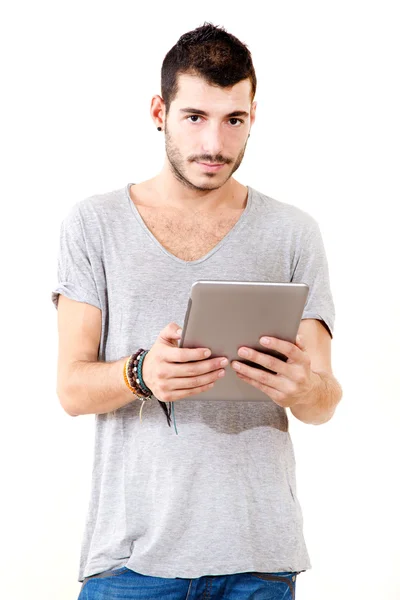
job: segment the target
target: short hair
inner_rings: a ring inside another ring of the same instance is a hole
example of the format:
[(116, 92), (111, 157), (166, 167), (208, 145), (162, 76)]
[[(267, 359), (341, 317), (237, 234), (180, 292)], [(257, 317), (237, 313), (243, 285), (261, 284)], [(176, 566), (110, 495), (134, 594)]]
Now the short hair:
[(202, 77), (208, 84), (224, 87), (230, 87), (243, 80), (249, 78), (251, 83), (251, 102), (255, 95), (257, 82), (251, 54), (246, 45), (221, 27), (205, 22), (202, 26), (182, 35), (177, 42), (166, 55), (163, 61), (161, 71), (161, 92), (168, 114), (171, 104), (178, 92), (178, 75), (183, 74), (192, 74)]

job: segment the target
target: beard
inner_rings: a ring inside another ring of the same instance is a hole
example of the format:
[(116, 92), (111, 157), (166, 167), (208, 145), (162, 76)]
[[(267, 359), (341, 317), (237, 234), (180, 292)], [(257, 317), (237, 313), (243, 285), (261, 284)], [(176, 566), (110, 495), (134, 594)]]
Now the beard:
[[(166, 153), (171, 169), (172, 173), (177, 180), (190, 190), (207, 191), (218, 189), (224, 185), (239, 167), (243, 159), (247, 143), (247, 139), (236, 160), (226, 158), (220, 155), (214, 157), (207, 155), (203, 155), (195, 157), (191, 157), (186, 160), (183, 157), (179, 149), (175, 144), (168, 130), (167, 124), (165, 124), (165, 143)], [(195, 184), (189, 177), (187, 163), (195, 161), (200, 161), (212, 163), (223, 163), (231, 166), (229, 174), (222, 180), (217, 183), (214, 180), (216, 176), (214, 173), (204, 173), (202, 177), (209, 177), (209, 183)]]

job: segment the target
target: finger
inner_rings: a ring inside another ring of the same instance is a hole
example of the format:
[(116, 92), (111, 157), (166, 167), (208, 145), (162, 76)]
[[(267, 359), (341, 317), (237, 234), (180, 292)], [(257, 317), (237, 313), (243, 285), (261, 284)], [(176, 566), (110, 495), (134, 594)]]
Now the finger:
[(261, 369), (251, 367), (243, 363), (236, 361), (232, 361), (232, 367), (236, 372), (236, 373), (255, 381), (259, 384), (263, 386), (267, 386), (280, 391), (284, 391), (285, 387), (285, 382), (288, 379), (278, 374), (276, 375), (267, 372)]
[(279, 374), (289, 377), (290, 373), (291, 366), (284, 361), (278, 358), (269, 355), (251, 348), (245, 347), (241, 347), (238, 351), (239, 356), (245, 359), (258, 364), (264, 367), (274, 371)]
[(237, 376), (244, 382), (258, 389), (267, 395), (273, 401), (281, 406), (285, 406), (284, 405), (285, 394), (281, 391), (270, 386), (261, 384), (258, 382), (249, 378), (244, 375), (238, 373)]
[(172, 363), (181, 363), (193, 361), (200, 361), (210, 357), (211, 353), (211, 350), (206, 348), (178, 348), (169, 346), (165, 346), (161, 351), (161, 355), (163, 359), (167, 362)]
[(212, 358), (214, 359), (196, 361), (194, 362), (189, 362), (185, 364), (181, 363), (168, 363), (165, 368), (169, 370), (164, 377), (168, 378), (173, 378), (194, 377), (211, 372), (212, 372), (228, 365), (228, 359), (224, 357)]
[(168, 383), (170, 389), (177, 390), (196, 388), (213, 383), (219, 379), (223, 378), (225, 375), (225, 369), (220, 369), (209, 373), (193, 377), (189, 377), (177, 378), (170, 380)]
[(158, 399), (165, 402), (173, 402), (177, 400), (183, 399), (187, 397), (195, 395), (213, 388), (214, 386), (214, 382), (208, 384), (203, 386), (190, 389), (191, 390), (185, 389), (175, 390), (168, 392), (163, 393), (161, 398)]
[(276, 338), (263, 336), (260, 340), (261, 345), (269, 349), (274, 350), (279, 352), (287, 357), (289, 362), (301, 362), (303, 358), (302, 350), (294, 344), (290, 342)]

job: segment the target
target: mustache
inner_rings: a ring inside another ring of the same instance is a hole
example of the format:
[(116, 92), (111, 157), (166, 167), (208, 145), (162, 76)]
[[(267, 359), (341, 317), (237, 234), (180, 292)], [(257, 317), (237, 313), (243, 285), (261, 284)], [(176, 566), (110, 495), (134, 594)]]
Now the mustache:
[(192, 157), (188, 160), (193, 161), (209, 163), (214, 164), (219, 163), (228, 164), (232, 163), (232, 159), (227, 159), (219, 155), (215, 157), (211, 157), (208, 155), (203, 155), (196, 157)]

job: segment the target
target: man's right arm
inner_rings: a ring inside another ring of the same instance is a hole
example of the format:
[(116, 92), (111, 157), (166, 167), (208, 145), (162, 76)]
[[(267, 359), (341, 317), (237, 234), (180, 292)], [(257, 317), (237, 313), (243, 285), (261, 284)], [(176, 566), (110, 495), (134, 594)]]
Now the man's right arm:
[(59, 337), (57, 379), (57, 392), (61, 405), (68, 414), (72, 416), (87, 414), (101, 414), (111, 412), (136, 400), (136, 396), (126, 386), (123, 375), (123, 367), (128, 356), (113, 362), (102, 362), (98, 360), (98, 353), (101, 335), (101, 310), (89, 304), (72, 300), (60, 294), (58, 301), (58, 333)]

